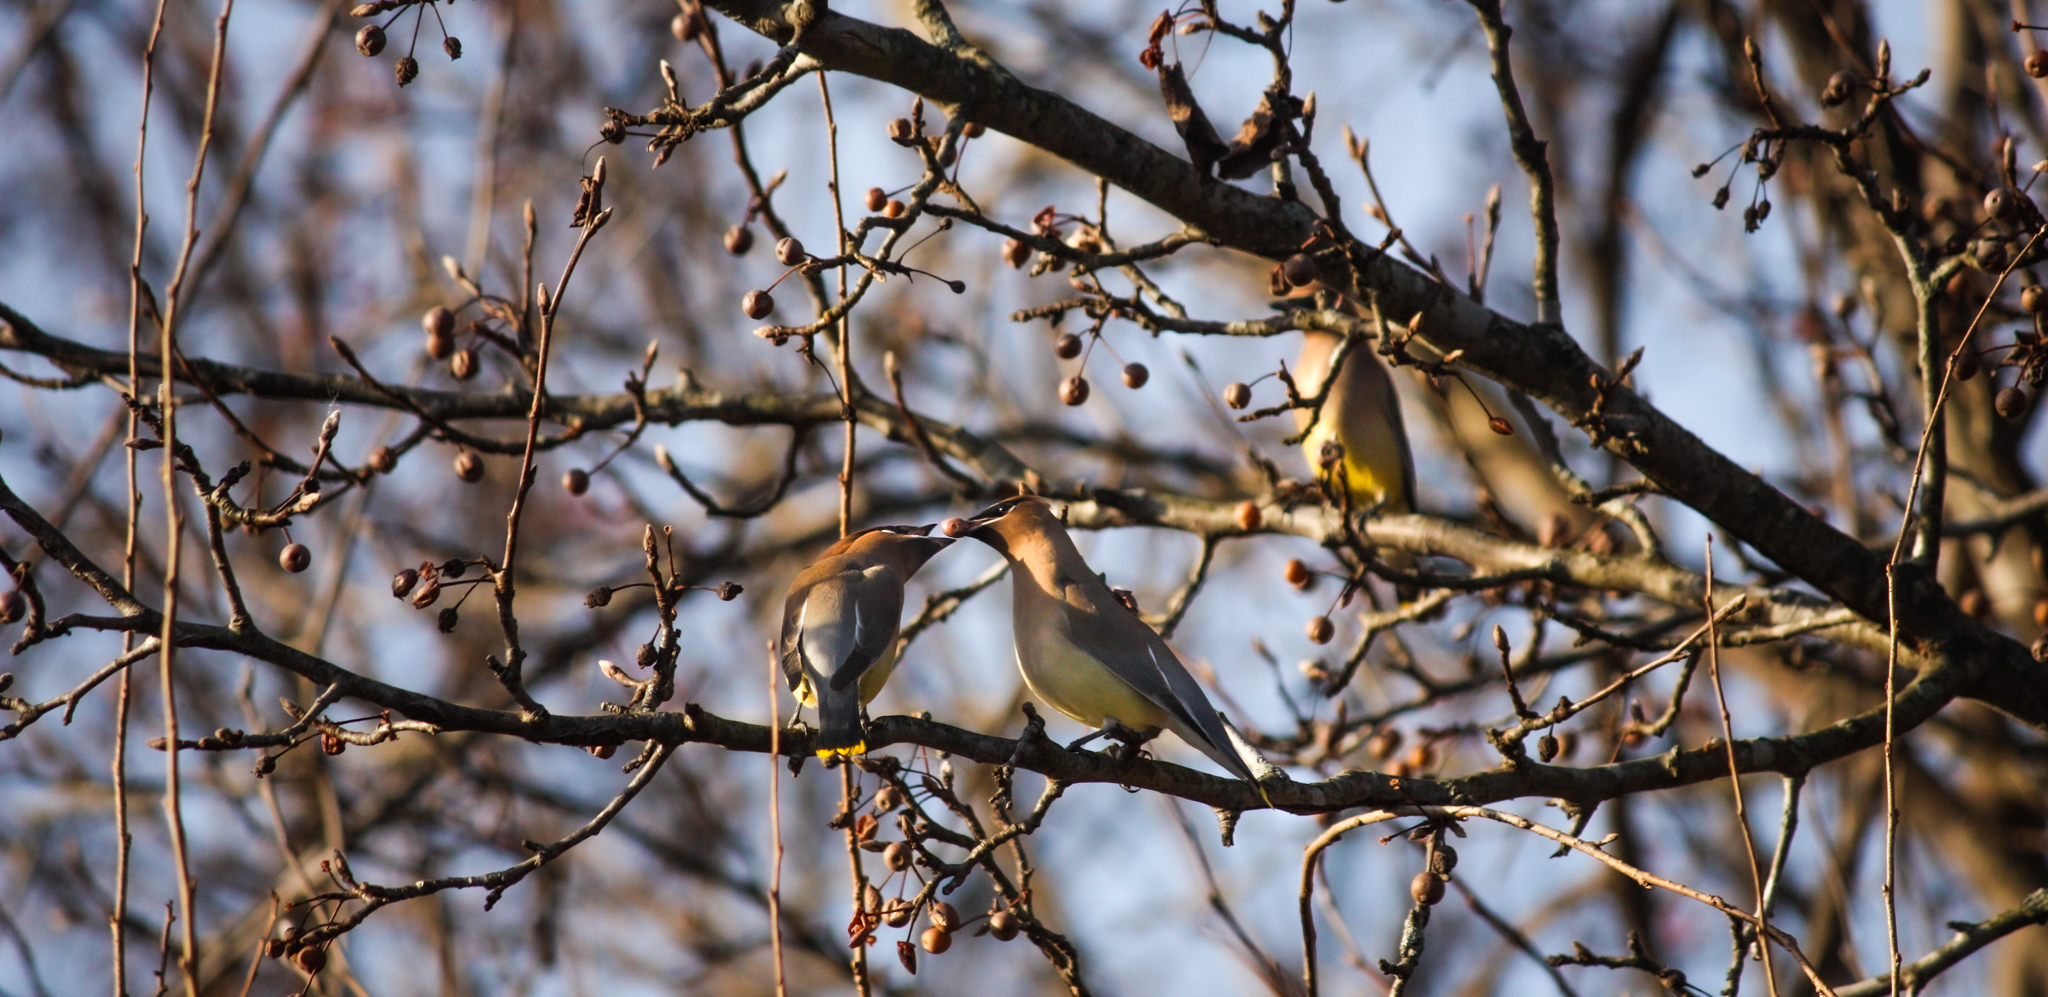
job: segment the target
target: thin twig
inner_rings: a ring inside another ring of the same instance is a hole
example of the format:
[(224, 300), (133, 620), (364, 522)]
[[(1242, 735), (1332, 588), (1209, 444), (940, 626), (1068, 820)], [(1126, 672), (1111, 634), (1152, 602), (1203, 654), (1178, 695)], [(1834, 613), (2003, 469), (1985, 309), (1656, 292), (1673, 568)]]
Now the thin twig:
[[(1709, 636), (1706, 644), (1710, 676), (1715, 688), (1718, 709), (1723, 731), (1723, 745), (1727, 755), (1734, 811), (1748, 858), (1756, 904), (1756, 921), (1768, 933), (1768, 902), (1752, 832), (1746, 817), (1746, 808), (1733, 743), (1732, 722), (1718, 664), (1717, 618), (1713, 603), (1713, 539), (1711, 531), (1706, 538), (1705, 579), (1702, 598), (1708, 621)], [(1777, 997), (1778, 989), (1769, 945), (1760, 946), (1764, 974), (1771, 997)], [(1744, 948), (1738, 944), (1738, 957)]]
[(780, 894), (783, 850), (779, 796), (779, 778), (781, 765), (780, 738), (782, 724), (780, 718), (780, 665), (771, 642), (768, 657), (768, 696), (771, 708), (770, 745), (768, 770), (769, 778), (771, 874), (767, 892), (767, 913), (771, 928), (771, 945), (774, 962), (775, 995), (783, 997), (787, 994), (784, 962)]

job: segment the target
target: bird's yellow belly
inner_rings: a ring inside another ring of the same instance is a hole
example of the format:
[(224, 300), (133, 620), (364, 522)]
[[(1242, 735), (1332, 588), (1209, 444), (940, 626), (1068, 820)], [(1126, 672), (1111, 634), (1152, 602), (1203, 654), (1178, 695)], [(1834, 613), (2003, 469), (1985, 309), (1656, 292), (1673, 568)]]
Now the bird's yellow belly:
[(1017, 649), (1018, 660), (1026, 685), (1035, 696), (1059, 712), (1092, 728), (1101, 728), (1109, 718), (1138, 731), (1165, 729), (1169, 723), (1168, 714), (1091, 656), (1058, 635), (1042, 633), (1029, 649), (1021, 641)]
[(1320, 455), (1323, 444), (1334, 439), (1345, 446), (1345, 455), (1342, 466), (1343, 484), (1349, 491), (1355, 506), (1379, 505), (1398, 493), (1396, 489), (1400, 471), (1398, 467), (1376, 468), (1372, 462), (1373, 455), (1354, 442), (1341, 439), (1326, 419), (1319, 422), (1303, 442), (1302, 447), (1309, 466), (1321, 475)]
[[(877, 696), (886, 683), (898, 658), (893, 647), (891, 652), (864, 672), (859, 681), (861, 703), (864, 707)], [(806, 674), (800, 678), (794, 694), (799, 703), (815, 710), (817, 706), (817, 700), (810, 676)]]

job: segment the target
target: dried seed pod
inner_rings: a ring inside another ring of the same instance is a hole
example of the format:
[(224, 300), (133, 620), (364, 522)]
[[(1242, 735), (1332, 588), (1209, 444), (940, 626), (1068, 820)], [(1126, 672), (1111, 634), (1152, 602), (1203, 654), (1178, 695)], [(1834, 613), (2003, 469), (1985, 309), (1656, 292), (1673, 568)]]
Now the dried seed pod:
[(284, 547), (279, 556), (279, 565), (287, 572), (296, 574), (304, 571), (310, 566), (311, 558), (310, 550), (303, 544), (294, 542)]
[(907, 145), (911, 143), (915, 134), (914, 124), (907, 118), (900, 117), (891, 121), (888, 126), (888, 133), (890, 140), (900, 145)]
[(981, 138), (986, 132), (986, 126), (977, 121), (968, 121), (963, 125), (962, 134), (969, 139)]
[(573, 468), (563, 474), (562, 479), (562, 484), (565, 490), (572, 496), (581, 496), (587, 493), (590, 481), (588, 472), (580, 468)]
[(394, 450), (387, 446), (380, 446), (372, 451), (368, 459), (368, 463), (371, 469), (380, 474), (390, 474), (396, 468), (397, 456)]
[(479, 456), (473, 452), (463, 450), (456, 458), (453, 464), (454, 470), (458, 478), (465, 483), (474, 483), (482, 479), (485, 470), (483, 462)]
[(2048, 78), (2048, 50), (2036, 49), (2027, 56), (2024, 62), (2025, 70), (2029, 76), (2037, 79)]
[(1228, 407), (1235, 410), (1240, 410), (1248, 406), (1251, 400), (1251, 390), (1249, 386), (1241, 382), (1233, 382), (1225, 386), (1223, 393), (1223, 400)]
[(2012, 194), (2002, 187), (1997, 187), (1987, 192), (1983, 199), (1982, 203), (1985, 214), (1990, 218), (2001, 219), (2010, 214), (2013, 206)]
[(415, 569), (408, 568), (398, 572), (393, 578), (391, 588), (393, 598), (403, 598), (412, 592), (420, 577), (419, 572)]
[(880, 212), (884, 207), (888, 198), (886, 192), (878, 187), (870, 187), (864, 197), (864, 207), (870, 212)]
[(1305, 628), (1307, 637), (1313, 643), (1320, 645), (1329, 643), (1334, 635), (1334, 623), (1326, 616), (1317, 615), (1310, 620)]
[(457, 558), (451, 558), (440, 565), (438, 569), (441, 575), (450, 579), (459, 579), (466, 573), (467, 565), (463, 559)]
[(1417, 874), (1411, 882), (1410, 892), (1413, 899), (1419, 905), (1432, 906), (1441, 901), (1444, 894), (1444, 880), (1430, 871), (1424, 871)]
[(745, 591), (740, 584), (727, 580), (719, 585), (717, 591), (718, 598), (722, 601), (733, 601)]
[(449, 634), (453, 632), (459, 621), (458, 609), (452, 606), (443, 608), (439, 613), (437, 619), (437, 627), (440, 633)]
[(1006, 942), (1013, 939), (1020, 933), (1021, 921), (1012, 911), (1006, 909), (994, 912), (989, 917), (987, 922), (990, 935), (994, 936), (997, 940)]
[(586, 594), (584, 604), (587, 608), (596, 609), (606, 607), (609, 603), (614, 590), (610, 586), (600, 585), (595, 587)]
[(375, 24), (368, 24), (360, 28), (355, 37), (355, 44), (360, 54), (367, 57), (374, 57), (380, 54), (386, 46), (386, 36), (383, 28)]
[(330, 732), (323, 732), (320, 737), (320, 745), (323, 753), (329, 756), (335, 756), (344, 752), (346, 748), (346, 742), (337, 735)]
[(1998, 415), (2008, 420), (2017, 420), (2025, 413), (2027, 402), (2024, 392), (2016, 386), (2008, 386), (1998, 390), (1994, 397), (1994, 408)]
[(438, 580), (429, 579), (412, 598), (411, 603), (415, 609), (423, 609), (432, 605), (438, 598), (442, 587)]
[(291, 960), (296, 967), (309, 976), (315, 976), (323, 970), (327, 962), (327, 958), (324, 948), (316, 945), (299, 949), (292, 953)]
[(652, 667), (656, 661), (657, 653), (654, 645), (650, 642), (639, 646), (636, 651), (636, 664), (640, 667), (645, 668)]
[(1237, 525), (1240, 529), (1246, 532), (1256, 531), (1261, 527), (1263, 520), (1262, 513), (1256, 501), (1247, 500), (1238, 504), (1234, 511), (1234, 518)]
[(914, 975), (917, 971), (915, 947), (908, 940), (898, 940), (895, 945), (896, 951), (900, 964), (910, 973)]
[(1849, 100), (1856, 82), (1855, 76), (1847, 71), (1838, 71), (1831, 76), (1820, 94), (1820, 103), (1825, 107), (1839, 106)]
[(1305, 563), (1297, 558), (1288, 560), (1284, 569), (1284, 577), (1288, 584), (1298, 590), (1306, 591), (1314, 584), (1315, 576)]
[(1142, 363), (1132, 362), (1124, 366), (1122, 373), (1122, 379), (1126, 387), (1134, 390), (1142, 388), (1149, 380), (1149, 371)]
[(459, 38), (452, 36), (445, 36), (442, 45), (444, 51), (451, 60), (460, 60), (462, 53), (462, 47)]
[(964, 922), (954, 907), (945, 901), (935, 901), (929, 909), (928, 913), (933, 926), (943, 932), (950, 934), (960, 929)]
[(901, 872), (906, 870), (911, 866), (914, 855), (913, 847), (907, 842), (899, 841), (890, 844), (884, 851), (884, 862), (887, 868), (894, 872)]
[(752, 247), (754, 240), (753, 234), (748, 226), (741, 224), (729, 228), (724, 236), (723, 243), (725, 248), (731, 255), (738, 256), (745, 255)]
[(1730, 187), (1724, 186), (1717, 190), (1711, 202), (1713, 207), (1718, 210), (1724, 209), (1730, 198)]
[(1981, 370), (1981, 362), (1977, 354), (1974, 350), (1966, 348), (1957, 355), (1954, 369), (1956, 378), (1962, 381), (1972, 380)]
[(771, 314), (774, 308), (774, 300), (767, 290), (754, 289), (747, 292), (742, 298), (742, 311), (750, 319), (760, 320)]
[(793, 266), (804, 261), (807, 257), (803, 245), (799, 240), (792, 236), (783, 238), (778, 241), (775, 248), (775, 254), (778, 262), (785, 266)]
[(889, 902), (884, 908), (883, 917), (886, 923), (892, 927), (904, 927), (914, 918), (915, 908), (900, 898)]
[(1072, 359), (1079, 356), (1082, 351), (1084, 345), (1080, 336), (1072, 333), (1063, 333), (1056, 337), (1054, 344), (1054, 352), (1060, 359)]
[(416, 78), (418, 73), (418, 64), (412, 56), (408, 55), (400, 58), (395, 65), (394, 70), (398, 85), (403, 88)]
[[(11, 624), (19, 621), (25, 613), (27, 600), (18, 590), (11, 590), (0, 594), (0, 624)], [(6, 678), (11, 684), (11, 674)]]
[(1430, 870), (1439, 876), (1447, 878), (1457, 865), (1458, 855), (1454, 848), (1446, 843), (1440, 841), (1431, 852), (1430, 865)]
[(882, 213), (885, 218), (893, 219), (901, 217), (906, 213), (907, 207), (901, 200), (891, 199), (885, 203)]
[(872, 804), (875, 811), (879, 813), (886, 813), (892, 811), (903, 804), (903, 794), (895, 785), (885, 785), (878, 790), (873, 799)]
[(1005, 241), (1002, 253), (1003, 260), (1015, 269), (1022, 269), (1029, 260), (1031, 251), (1029, 246), (1020, 240), (1013, 238)]
[(1306, 286), (1317, 278), (1314, 258), (1306, 253), (1296, 253), (1286, 258), (1280, 265), (1281, 273), (1287, 283), (1295, 287)]
[(1538, 755), (1540, 761), (1547, 763), (1553, 760), (1558, 752), (1558, 739), (1555, 735), (1545, 734), (1538, 741)]
[(1086, 378), (1080, 375), (1073, 375), (1064, 381), (1059, 391), (1060, 401), (1069, 406), (1078, 406), (1084, 404), (1089, 397), (1090, 386)]
[(480, 366), (478, 358), (473, 350), (465, 348), (455, 351), (449, 362), (449, 374), (458, 381), (467, 381), (475, 376)]
[(927, 952), (934, 955), (944, 953), (950, 946), (951, 942), (949, 934), (934, 926), (925, 929), (920, 936), (920, 945)]

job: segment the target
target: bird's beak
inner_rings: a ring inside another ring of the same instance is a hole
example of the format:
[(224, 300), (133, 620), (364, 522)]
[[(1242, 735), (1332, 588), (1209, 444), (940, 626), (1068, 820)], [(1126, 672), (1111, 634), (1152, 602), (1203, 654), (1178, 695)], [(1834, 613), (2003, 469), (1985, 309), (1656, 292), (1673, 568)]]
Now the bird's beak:
[(947, 536), (935, 537), (931, 536), (932, 531), (941, 524), (926, 524), (911, 531), (912, 534), (926, 539), (935, 545), (934, 550), (943, 549), (954, 542), (954, 538)]

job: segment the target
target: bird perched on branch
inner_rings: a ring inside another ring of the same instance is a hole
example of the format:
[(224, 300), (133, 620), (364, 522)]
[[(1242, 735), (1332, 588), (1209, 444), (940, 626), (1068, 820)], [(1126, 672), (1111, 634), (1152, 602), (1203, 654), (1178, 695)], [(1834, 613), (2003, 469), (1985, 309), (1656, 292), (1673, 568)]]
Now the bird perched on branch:
[[(1305, 409), (1294, 410), (1297, 432), (1306, 432), (1301, 444), (1311, 471), (1319, 478), (1334, 472), (1337, 486), (1348, 491), (1352, 508), (1395, 514), (1414, 512), (1414, 465), (1392, 376), (1368, 348), (1356, 347), (1349, 351), (1318, 413)], [(1306, 331), (1295, 374), (1300, 391), (1310, 398), (1321, 391), (1343, 338), (1333, 332)], [(1397, 568), (1411, 571), (1414, 558), (1406, 552), (1388, 551), (1383, 560)], [(1334, 468), (1323, 467), (1324, 445), (1332, 441), (1342, 446), (1341, 462)]]
[(819, 756), (865, 753), (863, 708), (881, 691), (896, 662), (896, 645), (906, 581), (933, 555), (954, 541), (928, 536), (933, 527), (927, 526), (881, 526), (851, 534), (826, 549), (817, 561), (799, 572), (788, 591), (778, 651), (783, 672), (796, 699), (817, 711), (819, 722), (815, 745)]
[(1013, 626), (1016, 655), (1026, 684), (1034, 695), (1065, 715), (1097, 730), (1072, 747), (1106, 734), (1136, 745), (1168, 729), (1236, 776), (1258, 784), (1249, 760), (1258, 757), (1229, 727), (1167, 642), (1121, 601), (1085, 561), (1047, 500), (1027, 494), (995, 504), (969, 520), (949, 519), (942, 530), (951, 537), (972, 537), (994, 548), (1010, 562), (1013, 588)]

